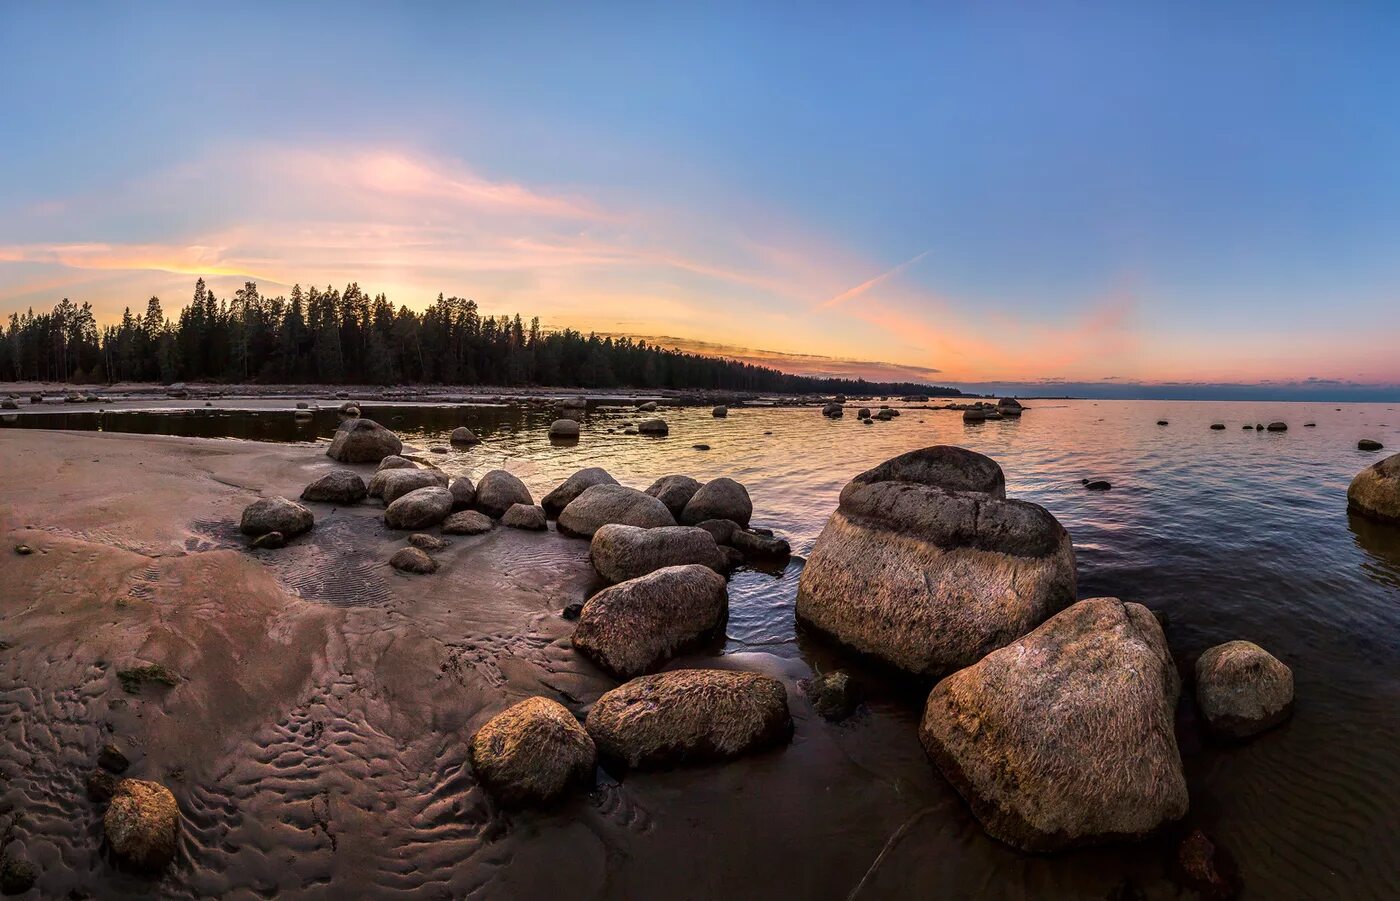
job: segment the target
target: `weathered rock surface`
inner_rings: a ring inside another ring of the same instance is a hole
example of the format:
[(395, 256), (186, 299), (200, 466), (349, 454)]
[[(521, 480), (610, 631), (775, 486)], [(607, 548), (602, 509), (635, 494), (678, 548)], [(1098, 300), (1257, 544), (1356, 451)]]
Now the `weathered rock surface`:
[(558, 529), (563, 534), (591, 539), (598, 529), (611, 522), (648, 528), (676, 525), (674, 518), (660, 500), (635, 489), (615, 484), (600, 484), (588, 487), (576, 498), (563, 508), (558, 517)]
[(401, 454), (402, 442), (396, 434), (373, 421), (365, 418), (346, 419), (337, 430), (327, 452), (330, 457), (344, 463), (377, 463), (387, 456)]
[(602, 758), (622, 768), (656, 768), (721, 761), (782, 744), (791, 739), (792, 727), (785, 689), (781, 682), (757, 673), (710, 670), (676, 670), (635, 679), (601, 696), (589, 713), (584, 723)]
[(387, 506), (384, 516), (386, 525), (391, 529), (414, 530), (432, 527), (442, 522), (452, 510), (453, 496), (447, 488), (433, 486), (421, 488), (402, 495)]
[(322, 476), (306, 486), (301, 495), (301, 500), (342, 504), (355, 504), (367, 497), (366, 484), (360, 476), (353, 471), (345, 469), (336, 469)]
[(578, 438), (580, 434), (580, 424), (574, 419), (558, 419), (551, 423), (549, 430), (549, 436), (554, 439), (560, 439), (565, 440)]
[(661, 500), (676, 519), (679, 520), (685, 507), (701, 486), (700, 482), (688, 476), (682, 475), (668, 475), (658, 479), (646, 489), (645, 493)]
[(453, 496), (453, 510), (460, 510), (469, 509), (475, 504), (476, 496), (476, 489), (470, 478), (462, 475), (452, 479), (448, 487)]
[(544, 510), (538, 506), (517, 503), (513, 505), (502, 515), (501, 524), (508, 527), (524, 530), (535, 531), (542, 531), (547, 529), (547, 520)]
[(438, 563), (423, 550), (417, 547), (406, 547), (398, 550), (391, 556), (389, 563), (395, 570), (416, 574), (429, 574), (435, 572), (438, 567)]
[(752, 517), (752, 502), (744, 486), (733, 479), (721, 477), (704, 484), (695, 493), (687, 504), (680, 519), (689, 526), (711, 519), (727, 519), (745, 528)]
[(1354, 512), (1384, 521), (1400, 523), (1400, 454), (1396, 454), (1378, 462), (1361, 471), (1352, 481), (1348, 490), (1348, 507)]
[(774, 536), (744, 529), (737, 529), (730, 535), (730, 543), (747, 557), (776, 559), (790, 556), (791, 552), (790, 544), (787, 540)]
[(995, 461), (963, 448), (936, 446), (904, 454), (858, 476), (843, 489), (838, 510), (830, 517), (800, 577), (796, 611), (798, 619), (854, 648), (914, 674), (937, 676), (968, 665), (1023, 635), (1075, 599), (1077, 582), (1071, 539), (1055, 518), (1038, 505), (1005, 499), (1004, 476)]
[(445, 540), (439, 537), (425, 533), (415, 533), (409, 536), (408, 541), (412, 546), (425, 551), (439, 551), (445, 549), (449, 543)]
[(411, 469), (416, 468), (416, 464), (412, 461), (397, 455), (390, 455), (385, 457), (380, 461), (376, 471), (381, 471), (393, 469)]
[(512, 506), (517, 503), (529, 505), (534, 504), (533, 499), (528, 489), (518, 477), (504, 470), (497, 469), (487, 472), (477, 484), (475, 505), (478, 510), (494, 518), (499, 518)]
[(857, 709), (861, 699), (860, 688), (845, 670), (837, 670), (829, 673), (815, 675), (802, 686), (817, 713), (827, 720), (837, 722), (846, 719)]
[(557, 798), (573, 787), (592, 783), (596, 763), (596, 752), (593, 740), (570, 712), (559, 703), (542, 697), (532, 697), (513, 705), (491, 719), (473, 736), (469, 748), (469, 757), (476, 776), (498, 803), (509, 806), (544, 804)]
[(261, 499), (251, 504), (243, 511), (239, 529), (245, 534), (256, 537), (271, 532), (280, 532), (286, 537), (293, 537), (311, 529), (314, 524), (314, 517), (309, 509), (282, 496)]
[(730, 520), (720, 519), (712, 519), (700, 522), (695, 526), (710, 533), (718, 545), (725, 546), (731, 544), (736, 533), (740, 530), (738, 525)]
[(1294, 681), (1291, 669), (1265, 650), (1252, 642), (1237, 640), (1212, 647), (1202, 654), (1196, 665), (1196, 697), (1207, 726), (1215, 733), (1233, 738), (1248, 738), (1284, 721), (1291, 713), (1294, 696)]
[(134, 779), (122, 779), (118, 783), (103, 820), (104, 833), (114, 855), (125, 864), (146, 872), (156, 872), (168, 865), (174, 856), (178, 841), (180, 817), (178, 804), (170, 791), (156, 782)]
[(493, 527), (492, 519), (479, 511), (471, 510), (465, 510), (450, 515), (442, 524), (441, 529), (443, 533), (457, 535), (474, 535), (489, 532)]
[(572, 639), (573, 646), (606, 672), (624, 679), (654, 670), (679, 651), (711, 637), (724, 620), (727, 610), (727, 591), (725, 579), (709, 567), (693, 564), (667, 567), (604, 589), (587, 601)]
[(448, 480), (445, 474), (435, 469), (407, 469), (399, 468), (377, 471), (368, 484), (367, 491), (369, 496), (383, 499), (386, 505), (413, 491), (429, 487), (447, 487)]
[(711, 533), (697, 527), (673, 526), (643, 528), (625, 524), (605, 524), (594, 533), (590, 547), (590, 556), (596, 571), (611, 584), (637, 578), (665, 567), (698, 564), (719, 572), (725, 571), (725, 561)]
[(1142, 837), (1185, 814), (1189, 802), (1174, 730), (1174, 711), (1179, 691), (1178, 677), (1158, 621), (1145, 607), (1110, 597), (1076, 602), (1026, 636), (939, 682), (928, 697), (919, 734), (925, 749), (992, 836), (1023, 850), (1042, 851)]
[(605, 484), (614, 485), (619, 483), (602, 467), (589, 467), (577, 471), (543, 498), (541, 505), (549, 517), (556, 518), (564, 508), (588, 488), (594, 485)]

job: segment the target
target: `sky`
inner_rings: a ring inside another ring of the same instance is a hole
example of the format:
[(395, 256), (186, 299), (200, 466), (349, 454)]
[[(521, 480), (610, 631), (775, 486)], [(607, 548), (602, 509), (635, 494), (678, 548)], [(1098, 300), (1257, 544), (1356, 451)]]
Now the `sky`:
[(548, 325), (664, 339), (680, 347), (763, 362), (785, 370), (1109, 396), (1249, 392), (1400, 398), (1400, 4), (1388, 3), (747, 3), (310, 4), (0, 3), (0, 313), (89, 300), (104, 322), (158, 294), (169, 311), (186, 302), (201, 275), (224, 297), (249, 278), (266, 293), (352, 282), (418, 309), (442, 293), (474, 298), (485, 312), (536, 314)]

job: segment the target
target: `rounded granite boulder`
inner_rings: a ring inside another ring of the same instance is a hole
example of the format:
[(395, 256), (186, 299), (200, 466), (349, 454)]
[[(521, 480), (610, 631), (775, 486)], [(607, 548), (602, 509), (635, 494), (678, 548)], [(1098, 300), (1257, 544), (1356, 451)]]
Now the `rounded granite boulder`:
[(617, 481), (602, 467), (589, 467), (577, 471), (545, 496), (541, 501), (541, 505), (549, 517), (556, 518), (565, 507), (588, 488), (600, 484), (617, 485)]
[(366, 484), (358, 473), (347, 469), (336, 469), (322, 476), (306, 486), (301, 495), (301, 499), (306, 501), (334, 503), (347, 505), (357, 503), (367, 496)]
[(515, 504), (533, 505), (534, 501), (528, 489), (520, 479), (508, 471), (498, 469), (489, 471), (481, 478), (476, 487), (475, 508), (487, 515), (498, 519)]
[(723, 622), (727, 611), (727, 590), (725, 578), (706, 566), (692, 564), (666, 567), (602, 590), (585, 604), (572, 639), (573, 647), (608, 673), (623, 679), (653, 671), (679, 651), (711, 638)]
[(683, 475), (668, 475), (658, 479), (644, 492), (661, 500), (676, 519), (679, 520), (686, 506), (702, 484), (693, 478)]
[(591, 539), (598, 529), (610, 523), (618, 523), (648, 528), (676, 525), (670, 512), (660, 500), (635, 489), (615, 484), (597, 484), (587, 488), (562, 509), (558, 517), (558, 529), (563, 534)]
[(128, 778), (119, 781), (103, 819), (103, 829), (109, 847), (119, 861), (140, 871), (156, 872), (165, 868), (175, 856), (179, 836), (180, 814), (177, 801), (168, 789), (156, 782)]
[(543, 697), (532, 697), (513, 705), (492, 718), (476, 732), (469, 745), (469, 758), (475, 775), (497, 802), (510, 807), (544, 804), (554, 800), (573, 787), (591, 783), (596, 765), (596, 752), (593, 740), (573, 715), (559, 703)]
[(314, 515), (305, 507), (284, 497), (277, 496), (258, 500), (243, 510), (239, 529), (245, 534), (255, 537), (278, 531), (288, 538), (308, 532), (314, 524)]
[(684, 508), (681, 519), (684, 524), (691, 525), (714, 519), (727, 519), (745, 528), (752, 518), (752, 503), (747, 491), (742, 484), (730, 478), (720, 477), (704, 484), (694, 494)]
[(1352, 511), (1374, 519), (1400, 524), (1400, 454), (1395, 454), (1364, 469), (1353, 479), (1348, 490), (1348, 506)]
[(327, 451), (328, 456), (345, 463), (377, 463), (387, 456), (401, 454), (402, 442), (396, 434), (373, 421), (362, 417), (345, 419), (339, 426)]
[(1201, 655), (1195, 667), (1197, 701), (1209, 729), (1218, 735), (1239, 739), (1251, 737), (1280, 723), (1290, 715), (1294, 698), (1294, 681), (1291, 669), (1265, 650), (1252, 642), (1237, 640), (1212, 647)]
[(666, 567), (690, 564), (699, 564), (720, 573), (726, 569), (725, 560), (712, 534), (703, 528), (684, 526), (668, 526), (645, 528), (619, 523), (605, 524), (594, 533), (590, 547), (590, 557), (597, 572), (609, 583), (617, 583), (636, 578)]
[(439, 525), (452, 511), (453, 498), (451, 492), (444, 487), (432, 486), (411, 491), (394, 500), (385, 510), (384, 517), (386, 525), (391, 529), (406, 530), (417, 530)]

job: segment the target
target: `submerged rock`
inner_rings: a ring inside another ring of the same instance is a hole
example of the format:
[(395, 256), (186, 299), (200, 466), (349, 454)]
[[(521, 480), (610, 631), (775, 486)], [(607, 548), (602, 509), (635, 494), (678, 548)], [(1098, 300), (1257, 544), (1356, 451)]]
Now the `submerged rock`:
[(608, 673), (624, 679), (654, 670), (680, 650), (708, 639), (722, 623), (727, 612), (726, 579), (707, 566), (692, 564), (666, 567), (604, 589), (586, 602), (572, 640), (573, 647)]
[(327, 455), (343, 463), (378, 463), (387, 456), (401, 454), (402, 442), (396, 434), (370, 419), (354, 418), (342, 422), (327, 450)]
[(33, 864), (23, 857), (8, 853), (0, 858), (0, 894), (7, 896), (24, 894), (32, 888), (37, 880), (37, 871)]
[(1214, 423), (1209, 427), (1213, 430), (1224, 430), (1226, 426), (1222, 423)]
[(438, 567), (437, 562), (420, 548), (416, 547), (406, 547), (398, 550), (391, 556), (389, 563), (394, 569), (404, 572), (416, 574), (429, 574), (435, 572)]
[(845, 670), (838, 670), (825, 674), (817, 674), (803, 684), (803, 688), (817, 713), (826, 719), (835, 722), (848, 718), (859, 705), (861, 693), (858, 686)]
[(276, 496), (259, 500), (246, 507), (241, 516), (240, 529), (244, 534), (256, 537), (275, 531), (280, 532), (287, 537), (294, 537), (310, 530), (314, 524), (314, 515), (305, 507), (284, 497)]
[(623, 768), (657, 768), (722, 761), (788, 742), (793, 730), (783, 683), (758, 673), (711, 670), (675, 670), (632, 680), (600, 697), (587, 716), (585, 725), (603, 759)]
[(698, 563), (718, 572), (725, 571), (725, 560), (710, 532), (697, 527), (673, 526), (645, 528), (614, 522), (600, 527), (593, 536), (590, 548), (590, 556), (596, 570), (608, 583), (617, 583), (636, 578), (666, 567)]
[(1207, 726), (1215, 733), (1233, 738), (1246, 738), (1264, 731), (1286, 719), (1293, 709), (1294, 681), (1291, 669), (1256, 644), (1247, 641), (1237, 640), (1212, 647), (1202, 654), (1196, 665), (1196, 697)]
[(614, 485), (619, 483), (602, 467), (589, 467), (577, 471), (545, 496), (540, 503), (549, 518), (556, 518), (565, 507), (585, 490), (593, 485), (606, 484)]
[(1173, 869), (1178, 879), (1187, 887), (1198, 893), (1204, 901), (1228, 901), (1238, 896), (1241, 887), (1237, 867), (1232, 857), (1222, 848), (1218, 846), (1199, 829), (1194, 829), (1183, 838), (1177, 848)]
[(1352, 481), (1348, 490), (1348, 507), (1354, 512), (1373, 518), (1389, 522), (1400, 523), (1400, 454), (1395, 454), (1364, 469)]
[(556, 799), (572, 787), (588, 785), (592, 782), (596, 765), (596, 752), (593, 741), (571, 713), (559, 703), (542, 697), (532, 697), (511, 706), (488, 721), (473, 737), (469, 746), (469, 758), (476, 776), (497, 802), (507, 806), (542, 804)]
[(179, 807), (172, 793), (160, 783), (135, 779), (122, 779), (118, 783), (103, 820), (104, 833), (112, 852), (120, 861), (139, 870), (153, 872), (163, 869), (174, 858), (179, 834)]
[(1383, 449), (1383, 443), (1372, 439), (1362, 439), (1358, 441), (1358, 449), (1365, 451), (1375, 451)]
[(453, 501), (452, 493), (447, 489), (437, 486), (420, 488), (402, 495), (387, 506), (384, 516), (386, 525), (391, 529), (414, 530), (432, 527), (442, 522), (451, 512)]
[(306, 486), (301, 495), (301, 500), (342, 504), (355, 504), (367, 497), (366, 484), (358, 474), (351, 470), (337, 469), (322, 476)]
[(698, 489), (686, 505), (681, 517), (683, 523), (690, 525), (713, 519), (727, 519), (743, 527), (748, 525), (752, 515), (752, 501), (743, 485), (732, 479), (721, 477), (706, 483)]
[(519, 478), (504, 470), (497, 469), (487, 472), (477, 484), (475, 505), (478, 510), (494, 518), (499, 518), (512, 506), (517, 503), (529, 505), (534, 503), (529, 490)]
[(1074, 555), (1069, 535), (1042, 506), (1005, 498), (1004, 476), (994, 460), (958, 447), (936, 446), (904, 454), (856, 477), (843, 489), (838, 509), (828, 520), (800, 577), (796, 611), (799, 620), (854, 648), (911, 673), (933, 677), (972, 663), (1023, 635), (1074, 600), (1077, 586)]
[(1099, 597), (1074, 603), (1026, 636), (939, 682), (928, 697), (919, 736), (929, 756), (965, 799), (990, 835), (1025, 851), (1043, 851), (1141, 837), (1186, 814), (1187, 790), (1174, 731), (1174, 714), (1180, 683), (1160, 626), (1145, 606)]
[(490, 517), (478, 511), (472, 510), (466, 510), (451, 514), (442, 524), (441, 529), (443, 533), (457, 535), (474, 535), (489, 532), (493, 527), (493, 522)]
[(598, 484), (587, 488), (561, 511), (558, 517), (558, 529), (563, 534), (591, 539), (598, 529), (607, 524), (617, 523), (647, 528), (675, 525), (675, 520), (660, 500), (635, 489), (615, 484)]
[(730, 543), (747, 557), (780, 559), (789, 556), (791, 552), (790, 544), (787, 540), (771, 535), (744, 529), (735, 529), (730, 538)]
[(542, 531), (547, 529), (547, 519), (544, 510), (539, 506), (516, 503), (512, 505), (503, 515), (501, 519), (501, 524), (508, 527), (525, 530)]
[(400, 469), (377, 471), (368, 484), (367, 490), (368, 496), (381, 498), (386, 505), (413, 491), (429, 487), (447, 487), (448, 482), (446, 474), (434, 469)]
[(678, 521), (685, 507), (701, 486), (700, 482), (688, 476), (682, 475), (668, 475), (656, 480), (645, 492), (661, 501)]
[(841, 403), (827, 403), (822, 409), (821, 412), (824, 417), (831, 418), (842, 418), (844, 415), (844, 409)]

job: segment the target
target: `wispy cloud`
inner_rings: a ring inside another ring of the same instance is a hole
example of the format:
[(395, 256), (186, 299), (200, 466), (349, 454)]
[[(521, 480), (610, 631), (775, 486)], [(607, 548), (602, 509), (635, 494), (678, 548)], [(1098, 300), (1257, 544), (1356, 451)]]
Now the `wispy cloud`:
[(820, 304), (820, 308), (827, 309), (842, 305), (863, 295), (876, 286), (900, 274), (927, 256), (930, 250), (925, 250), (912, 258), (831, 298)]

